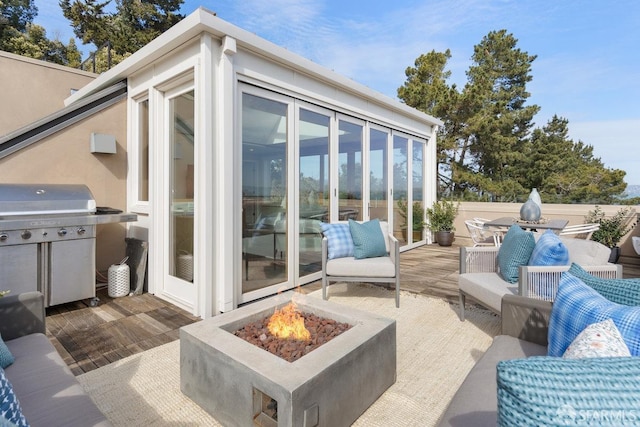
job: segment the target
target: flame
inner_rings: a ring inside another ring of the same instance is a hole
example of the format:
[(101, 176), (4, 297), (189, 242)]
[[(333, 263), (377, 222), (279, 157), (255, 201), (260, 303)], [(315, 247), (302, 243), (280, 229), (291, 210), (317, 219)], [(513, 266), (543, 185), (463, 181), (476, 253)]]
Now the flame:
[(306, 341), (310, 340), (310, 333), (306, 328), (304, 324), (304, 319), (300, 312), (299, 312), (295, 303), (292, 301), (280, 310), (276, 308), (274, 313), (271, 317), (268, 324), (268, 328), (271, 334), (279, 338), (285, 339), (289, 338), (299, 340)]

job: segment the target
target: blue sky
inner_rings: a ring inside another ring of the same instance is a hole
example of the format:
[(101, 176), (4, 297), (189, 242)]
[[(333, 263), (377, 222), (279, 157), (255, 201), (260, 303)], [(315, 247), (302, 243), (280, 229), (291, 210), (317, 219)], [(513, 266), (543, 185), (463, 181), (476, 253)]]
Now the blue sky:
[[(473, 49), (489, 31), (505, 29), (517, 38), (519, 48), (537, 57), (532, 66), (533, 81), (529, 85), (529, 104), (538, 104), (542, 111), (535, 117), (536, 125), (542, 126), (555, 114), (569, 120), (569, 137), (593, 146), (595, 155), (608, 167), (625, 170), (627, 184), (640, 185), (640, 113), (640, 3), (635, 0), (593, 1), (567, 0), (560, 1), (462, 0), (453, 1), (381, 0), (223, 0), (219, 1), (185, 0), (181, 12), (187, 15), (200, 6), (216, 12), (219, 17), (393, 98), (405, 80), (404, 70), (422, 53), (451, 49), (452, 57), (448, 65), (452, 73), (451, 82), (463, 86)], [(73, 34), (56, 1), (36, 0), (39, 12), (35, 22), (45, 27), (49, 38), (57, 37), (66, 42)], [(84, 52), (91, 49), (78, 44)]]

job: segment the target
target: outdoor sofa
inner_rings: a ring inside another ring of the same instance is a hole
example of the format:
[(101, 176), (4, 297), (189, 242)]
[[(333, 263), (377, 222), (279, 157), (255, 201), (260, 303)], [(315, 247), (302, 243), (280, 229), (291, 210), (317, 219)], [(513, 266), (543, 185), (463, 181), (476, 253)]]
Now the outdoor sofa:
[(640, 297), (640, 281), (635, 279), (599, 279), (574, 265), (569, 272), (563, 274), (556, 301), (551, 302), (514, 295), (505, 295), (502, 300), (502, 332), (477, 362), (458, 389), (439, 422), (439, 426), (476, 427), (488, 426), (595, 425), (602, 426), (637, 425), (640, 396)]
[[(611, 250), (605, 246), (595, 241), (572, 238), (557, 237), (564, 245), (568, 252), (568, 259), (565, 265), (528, 265), (528, 259), (518, 267), (516, 282), (512, 283), (504, 280), (504, 274), (500, 270), (498, 256), (501, 247), (460, 247), (460, 274), (458, 279), (460, 306), (460, 318), (464, 321), (464, 313), (466, 296), (470, 296), (476, 301), (500, 315), (502, 296), (509, 294), (525, 296), (552, 301), (557, 289), (562, 272), (567, 271), (572, 263), (579, 265), (593, 275), (604, 278), (622, 278), (622, 265), (608, 263)], [(535, 242), (539, 241), (543, 233), (532, 233)]]
[(478, 361), (469, 373), (455, 394), (446, 411), (440, 419), (440, 426), (462, 427), (466, 426), (475, 427), (490, 426), (495, 427), (497, 423), (497, 394), (496, 367), (498, 362), (502, 360), (521, 358), (532, 356), (542, 356), (547, 354), (547, 329), (552, 306), (551, 302), (514, 295), (505, 295), (502, 300), (502, 327), (501, 334), (495, 337), (490, 347)]
[(58, 353), (45, 334), (45, 312), (43, 295), (37, 291), (0, 297), (0, 335), (15, 361), (4, 369), (5, 376), (11, 385), (27, 422), (31, 427), (67, 427), (110, 426), (111, 424), (92, 401)]

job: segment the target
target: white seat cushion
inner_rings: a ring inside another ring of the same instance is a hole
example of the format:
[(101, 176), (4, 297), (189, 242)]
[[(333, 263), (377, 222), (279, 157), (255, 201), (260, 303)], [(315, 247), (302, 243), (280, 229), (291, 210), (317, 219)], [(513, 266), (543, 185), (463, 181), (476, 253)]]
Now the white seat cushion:
[(332, 276), (374, 277), (387, 277), (391, 278), (395, 277), (395, 267), (389, 256), (372, 258), (358, 259), (357, 260), (353, 257), (345, 257), (332, 259), (327, 261), (326, 270), (327, 275)]
[(459, 289), (466, 294), (479, 300), (484, 305), (499, 313), (501, 310), (501, 305), (502, 297), (508, 293), (518, 295), (518, 284), (511, 284), (505, 281), (496, 272), (489, 272), (487, 273), (467, 273), (459, 275)]

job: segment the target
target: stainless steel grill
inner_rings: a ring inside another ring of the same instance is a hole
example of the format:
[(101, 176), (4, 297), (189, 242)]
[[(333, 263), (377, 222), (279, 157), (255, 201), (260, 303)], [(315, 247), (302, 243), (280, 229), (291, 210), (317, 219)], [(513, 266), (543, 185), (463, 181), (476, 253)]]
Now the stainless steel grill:
[(38, 290), (45, 294), (45, 305), (50, 306), (90, 298), (95, 305), (95, 247), (96, 225), (107, 223), (133, 221), (137, 219), (136, 214), (120, 214), (96, 215), (97, 207), (91, 191), (85, 185), (62, 185), (0, 184), (0, 288), (9, 289), (15, 293)]

